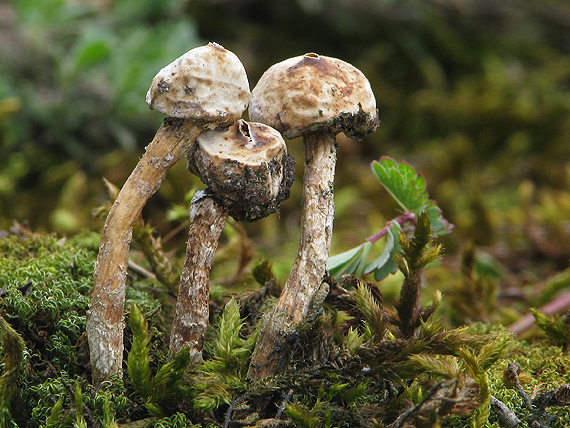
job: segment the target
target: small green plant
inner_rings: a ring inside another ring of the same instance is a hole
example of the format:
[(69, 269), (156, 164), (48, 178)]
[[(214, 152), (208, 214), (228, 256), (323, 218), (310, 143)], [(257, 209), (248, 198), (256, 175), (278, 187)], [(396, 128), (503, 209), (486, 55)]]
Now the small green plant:
[(62, 413), (64, 401), (64, 397), (60, 396), (57, 401), (52, 408), (49, 416), (47, 419), (45, 426), (47, 428), (56, 428), (61, 426), (60, 421), (62, 417)]
[(146, 321), (138, 306), (133, 304), (131, 310), (129, 325), (133, 334), (133, 342), (128, 357), (127, 365), (129, 376), (136, 390), (143, 399), (150, 414), (154, 416), (163, 416), (167, 413), (167, 409), (176, 401), (175, 397), (184, 396), (184, 388), (181, 381), (190, 361), (189, 350), (185, 348), (181, 350), (167, 363), (162, 366), (153, 377), (150, 369), (149, 352), (149, 345), (151, 338)]
[(400, 234), (400, 242), (401, 252), (393, 255), (393, 259), (404, 277), (399, 299), (396, 305), (398, 316), (398, 324), (403, 336), (410, 337), (420, 325), (421, 321), (429, 318), (435, 309), (431, 307), (419, 313), (416, 311), (420, 288), (421, 275), (426, 266), (438, 259), (441, 247), (432, 243), (430, 220), (426, 212), (421, 212), (418, 217), (417, 224), (413, 238), (408, 240), (404, 234)]
[(291, 404), (286, 406), (285, 413), (297, 427), (304, 428), (330, 428), (334, 427), (332, 419), (332, 413), (327, 404), (349, 385), (345, 383), (338, 383), (330, 386), (326, 391), (322, 384), (318, 391), (316, 400), (313, 406), (309, 409), (302, 404)]
[(154, 428), (191, 428), (195, 427), (197, 428), (201, 428), (201, 425), (194, 425), (191, 421), (184, 413), (179, 412), (169, 417), (162, 418), (152, 425), (148, 424), (149, 428), (151, 426)]
[(531, 312), (535, 319), (536, 324), (550, 339), (553, 343), (561, 347), (566, 351), (570, 345), (570, 314), (562, 315), (552, 315), (536, 309), (530, 309)]
[(134, 406), (126, 396), (126, 392), (120, 381), (115, 383), (109, 383), (97, 389), (88, 383), (85, 379), (78, 376), (74, 379), (68, 378), (65, 373), (61, 373), (61, 377), (45, 381), (43, 385), (36, 385), (31, 388), (37, 400), (32, 411), (31, 427), (41, 427), (58, 428), (99, 426), (103, 428), (118, 428), (116, 414), (125, 415), (133, 411)]
[(217, 336), (214, 343), (212, 357), (196, 367), (195, 378), (192, 386), (194, 397), (192, 402), (195, 410), (201, 413), (208, 413), (224, 404), (230, 404), (233, 392), (242, 391), (245, 387), (245, 373), (247, 369), (246, 363), (255, 343), (255, 332), (246, 340), (239, 336), (245, 322), (240, 316), (240, 307), (236, 300), (232, 299), (227, 302), (221, 316), (218, 326)]
[[(372, 274), (375, 280), (381, 280), (397, 271), (398, 267), (396, 256), (401, 250), (400, 243), (400, 234), (407, 231), (411, 227), (416, 229), (421, 213), (425, 212), (434, 235), (440, 235), (448, 233), (454, 228), (443, 216), (439, 207), (429, 198), (424, 177), (416, 172), (414, 168), (405, 162), (398, 162), (388, 157), (383, 157), (378, 161), (373, 161), (372, 166), (373, 173), (380, 183), (398, 203), (405, 213), (387, 222), (384, 228), (374, 235), (368, 238), (365, 243), (345, 252), (329, 258), (327, 268), (333, 276), (339, 276), (346, 273), (358, 276)], [(384, 248), (380, 255), (369, 263), (368, 259), (373, 245), (383, 237), (387, 237)]]

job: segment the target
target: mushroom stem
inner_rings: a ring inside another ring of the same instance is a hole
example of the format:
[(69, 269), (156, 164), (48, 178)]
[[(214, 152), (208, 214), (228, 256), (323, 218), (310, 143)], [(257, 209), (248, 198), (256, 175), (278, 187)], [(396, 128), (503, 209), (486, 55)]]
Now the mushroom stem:
[(188, 150), (202, 130), (191, 121), (180, 119), (166, 118), (119, 193), (111, 208), (102, 232), (97, 261), (95, 265), (94, 280), (90, 309), (87, 315), (87, 330), (94, 383), (99, 383), (115, 375), (121, 375), (123, 355), (123, 330), (124, 326), (123, 315), (128, 258), (133, 226), (138, 219), (147, 201), (159, 188), (168, 171)]
[(180, 280), (176, 310), (170, 338), (170, 351), (171, 357), (186, 346), (190, 346), (190, 358), (191, 364), (199, 364), (202, 360), (202, 352), (209, 316), (209, 276), (212, 260), (218, 245), (218, 241), (228, 215), (228, 211), (211, 197), (207, 196), (193, 199), (190, 216), (191, 222), (187, 244), (186, 258)]
[(270, 312), (263, 318), (260, 332), (249, 368), (248, 376), (255, 379), (260, 379), (276, 373), (285, 365), (288, 354), (288, 339), (306, 317), (310, 309), (315, 294), (320, 287), (326, 271), (326, 264), (330, 252), (334, 214), (334, 179), (337, 147), (333, 131), (307, 133), (304, 137), (305, 151), (305, 164), (300, 243), (297, 256), (280, 297)]

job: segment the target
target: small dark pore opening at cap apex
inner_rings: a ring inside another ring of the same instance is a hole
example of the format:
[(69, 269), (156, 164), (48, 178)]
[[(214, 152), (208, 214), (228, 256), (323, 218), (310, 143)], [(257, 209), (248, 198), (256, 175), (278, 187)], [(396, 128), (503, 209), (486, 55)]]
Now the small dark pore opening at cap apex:
[(250, 133), (249, 126), (246, 121), (242, 121), (240, 124), (240, 130), (245, 136), (250, 137)]

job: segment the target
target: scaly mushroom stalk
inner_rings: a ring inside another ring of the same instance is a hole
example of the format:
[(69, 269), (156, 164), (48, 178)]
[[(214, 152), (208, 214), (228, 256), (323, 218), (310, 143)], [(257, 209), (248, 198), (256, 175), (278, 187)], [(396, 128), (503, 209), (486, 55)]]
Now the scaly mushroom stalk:
[(360, 138), (376, 129), (378, 121), (375, 99), (369, 83), (360, 71), (344, 61), (311, 53), (275, 64), (266, 71), (252, 92), (252, 101), (249, 112), (251, 119), (273, 126), (287, 138), (304, 136), (305, 156), (305, 166), (300, 245), (294, 264), (279, 299), (270, 312), (263, 317), (260, 331), (247, 376), (259, 379), (276, 373), (284, 367), (289, 351), (289, 339), (308, 314), (326, 271), (326, 264), (330, 251), (334, 213), (334, 174), (336, 162), (336, 133), (343, 132), (351, 138)]
[(133, 226), (149, 198), (157, 191), (168, 171), (178, 160), (188, 152), (199, 134), (205, 129), (228, 125), (236, 121), (247, 107), (250, 99), (249, 85), (243, 65), (235, 55), (216, 44), (211, 43), (191, 50), (161, 70), (155, 77), (147, 94), (146, 100), (150, 107), (168, 116), (147, 148), (145, 153), (123, 186), (112, 206), (103, 230), (94, 275), (94, 283), (90, 308), (87, 315), (87, 330), (94, 383), (99, 383), (113, 376), (122, 374), (123, 346), (123, 316), (128, 258)]
[(170, 351), (171, 357), (187, 345), (190, 349), (190, 359), (192, 363), (198, 363), (202, 360), (201, 353), (203, 348), (205, 332), (208, 326), (209, 312), (209, 274), (213, 258), (218, 246), (218, 242), (229, 213), (224, 207), (211, 197), (201, 192), (193, 198), (190, 218), (191, 222), (187, 244), (185, 264), (180, 279), (178, 297), (176, 307), (176, 317), (173, 324), (170, 339)]
[(293, 180), (294, 160), (288, 153), (284, 140), (277, 131), (266, 125), (239, 120), (227, 130), (208, 131), (201, 134), (188, 154), (188, 168), (206, 184), (206, 190), (193, 198), (191, 209), (191, 225), (187, 246), (186, 259), (180, 281), (175, 317), (170, 338), (170, 351), (171, 357), (187, 345), (190, 349), (191, 363), (196, 364), (201, 362), (204, 339), (209, 317), (209, 272), (220, 234), (228, 215), (239, 221), (254, 221), (265, 217), (277, 210), (281, 202), (289, 196), (289, 190)]
[(305, 154), (305, 169), (303, 186), (300, 240), (299, 249), (285, 286), (279, 299), (276, 303), (274, 311), (283, 314), (283, 321), (289, 325), (299, 324), (307, 314), (317, 283), (317, 289), (325, 273), (326, 262), (328, 259), (331, 245), (334, 214), (334, 178), (336, 162), (336, 146), (334, 133), (325, 131), (308, 133), (304, 138)]
[(98, 256), (94, 273), (94, 285), (87, 320), (87, 328), (93, 372), (93, 377), (97, 383), (114, 375), (120, 375), (123, 357), (123, 331), (124, 327), (123, 316), (128, 258), (133, 226), (138, 219), (144, 206), (150, 197), (157, 191), (169, 168), (173, 165), (188, 151), (190, 146), (202, 130), (187, 121), (176, 119), (165, 119), (156, 136), (147, 148), (145, 153), (131, 174), (111, 207), (102, 232)]

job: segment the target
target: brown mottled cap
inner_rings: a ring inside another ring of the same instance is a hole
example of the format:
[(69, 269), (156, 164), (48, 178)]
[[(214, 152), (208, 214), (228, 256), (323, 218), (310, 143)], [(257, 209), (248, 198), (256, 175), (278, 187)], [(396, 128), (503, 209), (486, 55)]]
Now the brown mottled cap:
[(266, 216), (277, 210), (280, 202), (288, 197), (293, 178), (294, 162), (292, 156), (287, 154), (287, 147), (280, 133), (271, 127), (264, 124), (244, 121), (240, 119), (226, 130), (219, 129), (202, 132), (188, 154), (188, 167), (190, 171), (200, 177), (207, 187), (206, 191), (220, 202), (237, 221), (253, 221)]
[(252, 100), (249, 111), (250, 120), (268, 124), (282, 133), (285, 138), (294, 138), (308, 132), (330, 129), (336, 132), (343, 132), (349, 137), (360, 138), (374, 131), (379, 124), (375, 98), (370, 85), (363, 73), (353, 66), (339, 59), (308, 53), (303, 56), (295, 57), (274, 65), (265, 72), (252, 92)]
[(146, 101), (150, 108), (171, 117), (182, 118), (192, 118), (211, 128), (230, 124), (239, 119), (249, 103), (251, 96), (246, 72), (241, 62), (236, 55), (215, 43), (210, 44), (192, 49), (159, 71), (153, 80), (150, 88), (146, 96)]

